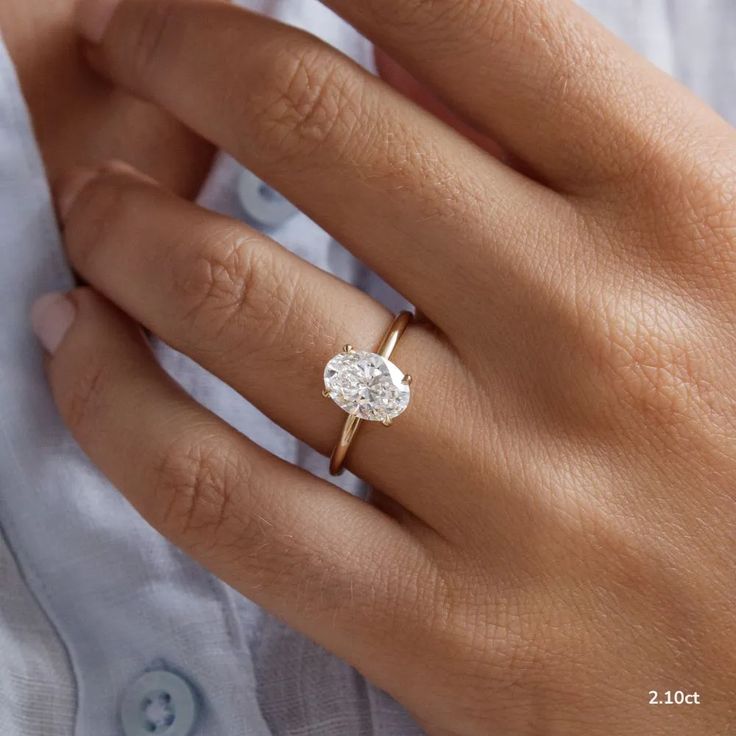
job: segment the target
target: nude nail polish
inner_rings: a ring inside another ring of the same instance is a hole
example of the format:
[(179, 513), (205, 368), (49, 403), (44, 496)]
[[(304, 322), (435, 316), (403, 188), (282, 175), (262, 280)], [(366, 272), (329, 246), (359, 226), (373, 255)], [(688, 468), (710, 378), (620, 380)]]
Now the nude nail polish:
[(55, 353), (75, 319), (76, 315), (76, 308), (74, 304), (64, 293), (52, 292), (43, 295), (36, 300), (31, 309), (30, 317), (32, 329), (45, 349), (51, 354)]

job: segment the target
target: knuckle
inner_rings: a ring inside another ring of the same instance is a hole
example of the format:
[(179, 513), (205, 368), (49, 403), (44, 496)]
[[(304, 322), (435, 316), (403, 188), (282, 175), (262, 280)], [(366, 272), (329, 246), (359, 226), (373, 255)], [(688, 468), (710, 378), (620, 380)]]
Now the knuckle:
[(329, 142), (344, 140), (360, 117), (357, 110), (360, 100), (360, 78), (349, 64), (329, 50), (310, 43), (296, 43), (278, 53), (270, 62), (260, 82), (265, 92), (256, 114), (255, 127), (257, 135), (262, 136), (266, 145), (280, 151), (285, 158), (304, 154)]
[[(479, 564), (477, 571), (465, 570), (465, 580), (460, 583), (455, 580), (450, 581), (431, 609), (435, 612), (431, 636), (443, 641), (447, 655), (442, 669), (444, 683), (448, 688), (459, 681), (463, 683), (463, 695), (458, 703), (466, 718), (485, 724), (492, 706), (488, 698), (488, 682), (494, 682), (499, 689), (514, 689), (517, 698), (523, 697), (526, 690), (533, 687), (532, 679), (541, 680), (550, 676), (549, 663), (550, 633), (541, 627), (528, 626), (528, 622), (538, 619), (535, 603), (521, 587), (517, 589), (509, 588), (503, 600), (493, 600), (478, 593), (488, 588), (487, 572), (481, 571)], [(544, 601), (545, 620), (555, 613), (549, 601)]]
[(679, 392), (672, 392), (676, 388), (679, 363), (683, 357), (676, 354), (676, 346), (668, 342), (665, 336), (643, 334), (643, 329), (632, 334), (625, 330), (619, 330), (614, 327), (609, 334), (610, 342), (610, 349), (607, 362), (609, 386), (616, 399), (623, 399), (645, 410), (656, 407), (669, 413), (677, 410)]
[[(169, 537), (183, 542), (191, 549), (204, 553), (218, 546), (228, 544), (227, 524), (235, 519), (239, 505), (236, 501), (251, 481), (250, 467), (242, 455), (213, 438), (194, 438), (183, 436), (171, 443), (163, 453), (154, 470), (154, 492), (152, 496), (154, 523)], [(246, 522), (237, 517), (240, 538), (245, 538)]]
[[(257, 237), (251, 237), (240, 232), (214, 231), (211, 242), (199, 249), (194, 260), (186, 259), (174, 277), (174, 289), (186, 301), (183, 312), (184, 334), (195, 336), (197, 348), (218, 350), (223, 360), (223, 335), (227, 332), (229, 337), (238, 336), (247, 341), (250, 353), (259, 350), (267, 350), (280, 340), (288, 326), (293, 304), (299, 297), (298, 277), (288, 269), (279, 268), (274, 250), (279, 246), (264, 245)], [(243, 356), (242, 345), (229, 339), (229, 351), (240, 360)]]
[(233, 322), (241, 319), (245, 302), (250, 300), (251, 263), (253, 246), (249, 238), (230, 232), (218, 230), (212, 234), (210, 241), (202, 244), (193, 258), (188, 252), (174, 267), (174, 288), (184, 301), (183, 321), (198, 337), (208, 335), (216, 342)]
[(723, 160), (700, 168), (688, 177), (687, 183), (681, 183), (669, 199), (666, 212), (661, 222), (667, 223), (660, 237), (670, 243), (680, 244), (681, 257), (676, 257), (668, 263), (687, 275), (703, 274), (707, 277), (733, 276), (736, 272), (736, 259), (733, 254), (736, 241), (736, 215), (734, 214), (736, 171), (728, 168)]
[(594, 366), (595, 385), (599, 403), (604, 398), (603, 405), (615, 412), (617, 416), (630, 417), (630, 413), (621, 411), (622, 406), (634, 409), (636, 418), (643, 416), (661, 426), (677, 426), (692, 414), (694, 407), (710, 394), (706, 371), (702, 361), (701, 341), (697, 340), (698, 326), (684, 310), (673, 307), (664, 310), (659, 302), (655, 307), (657, 313), (648, 314), (630, 305), (614, 314), (609, 313), (590, 333), (586, 351)]

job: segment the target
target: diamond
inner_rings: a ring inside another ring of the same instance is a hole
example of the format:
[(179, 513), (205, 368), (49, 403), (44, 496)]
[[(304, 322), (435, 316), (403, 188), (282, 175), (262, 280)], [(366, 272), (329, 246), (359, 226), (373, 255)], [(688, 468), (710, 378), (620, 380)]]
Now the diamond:
[(350, 350), (338, 354), (327, 363), (324, 373), (325, 393), (341, 408), (346, 412), (362, 419), (387, 423), (399, 415), (407, 408), (410, 398), (410, 387), (403, 372), (392, 362), (375, 353), (355, 350)]

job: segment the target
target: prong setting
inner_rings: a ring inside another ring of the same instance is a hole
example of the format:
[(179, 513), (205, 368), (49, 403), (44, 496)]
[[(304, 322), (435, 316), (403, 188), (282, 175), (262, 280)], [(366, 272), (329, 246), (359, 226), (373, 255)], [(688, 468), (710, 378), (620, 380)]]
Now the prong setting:
[(409, 374), (405, 374), (402, 380), (402, 383), (408, 386), (412, 385), (413, 377)]
[(386, 420), (393, 420), (407, 408), (410, 398), (409, 377), (388, 359), (378, 354), (352, 349), (351, 345), (345, 345), (342, 351), (328, 361), (324, 371), (324, 394), (349, 414), (365, 420), (379, 422), (390, 426), (391, 422)]
[(350, 344), (345, 344), (342, 349), (342, 352), (347, 354), (348, 353), (352, 353), (354, 350), (353, 346)]

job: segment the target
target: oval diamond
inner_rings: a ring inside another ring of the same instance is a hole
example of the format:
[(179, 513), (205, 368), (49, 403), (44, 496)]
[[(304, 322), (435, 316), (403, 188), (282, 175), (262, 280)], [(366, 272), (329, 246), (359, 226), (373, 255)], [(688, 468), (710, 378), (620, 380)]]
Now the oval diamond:
[(330, 398), (347, 413), (369, 421), (387, 422), (398, 416), (407, 408), (410, 397), (410, 386), (404, 382), (404, 373), (392, 362), (375, 353), (354, 350), (338, 354), (327, 363), (324, 373), (325, 388)]

